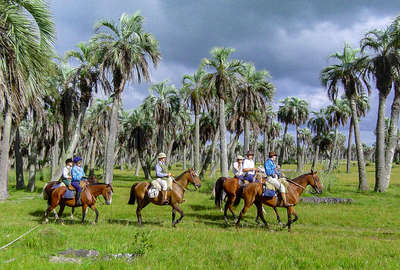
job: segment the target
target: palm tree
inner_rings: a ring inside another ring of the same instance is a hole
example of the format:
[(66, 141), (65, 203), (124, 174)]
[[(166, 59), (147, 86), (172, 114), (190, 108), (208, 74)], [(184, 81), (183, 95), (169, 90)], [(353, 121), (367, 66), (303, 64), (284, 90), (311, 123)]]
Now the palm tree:
[(207, 75), (206, 78), (208, 82), (208, 88), (209, 92), (212, 88), (216, 88), (216, 94), (219, 100), (219, 120), (220, 136), (221, 158), (221, 175), (228, 178), (228, 161), (227, 152), (226, 135), (225, 112), (225, 102), (235, 94), (237, 83), (237, 76), (243, 69), (243, 63), (238, 60), (231, 60), (227, 58), (235, 51), (231, 48), (213, 48), (210, 53), (212, 58), (208, 59), (203, 59), (202, 65), (215, 71)]
[(37, 1), (0, 1), (0, 8), (0, 110), (3, 113), (4, 121), (2, 132), (2, 139), (0, 145), (0, 200), (5, 200), (8, 196), (8, 156), (10, 145), (10, 137), (12, 121), (11, 119), (13, 114), (18, 120), (28, 106), (33, 105), (32, 101), (44, 95), (44, 75), (49, 64), (53, 50), (53, 45), (55, 38), (55, 30), (53, 20), (50, 14), (47, 2), (39, 0)]
[[(152, 34), (145, 32), (143, 28), (143, 17), (137, 13), (131, 16), (124, 13), (120, 16), (119, 25), (112, 21), (106, 20), (100, 20), (95, 26), (96, 35), (92, 38), (93, 46), (98, 50), (100, 65), (100, 72), (107, 91), (112, 93), (113, 101), (110, 123), (110, 131), (106, 146), (104, 178), (105, 183), (111, 183), (113, 178), (114, 154), (115, 142), (117, 133), (118, 119), (118, 113), (121, 102), (121, 96), (128, 82), (137, 79), (139, 84), (143, 79), (150, 82), (150, 73), (149, 60), (156, 66), (161, 58), (158, 43)], [(108, 82), (107, 78), (112, 78), (112, 85)]]
[[(357, 114), (358, 118), (365, 117), (365, 116), (368, 110), (369, 112), (370, 106), (369, 99), (368, 95), (364, 92), (359, 95), (359, 96), (355, 97), (356, 101), (356, 106)], [(350, 173), (351, 151), (352, 140), (352, 136), (354, 128), (352, 117), (350, 117), (349, 131), (348, 136), (347, 159), (346, 173)], [(347, 105), (350, 109), (350, 105), (348, 100), (346, 99)]]
[(278, 120), (285, 123), (285, 131), (284, 136), (283, 145), (281, 149), (281, 154), (279, 158), (281, 165), (283, 160), (283, 152), (286, 145), (286, 137), (288, 126), (288, 124), (294, 124), (296, 127), (297, 149), (296, 153), (297, 159), (297, 172), (301, 171), (302, 166), (301, 161), (301, 153), (299, 135), (299, 126), (303, 124), (307, 121), (309, 113), (308, 108), (308, 103), (304, 100), (300, 99), (296, 97), (288, 97), (281, 101), (283, 105), (280, 105), (278, 112)]
[(333, 169), (333, 163), (337, 149), (338, 129), (339, 125), (345, 125), (351, 112), (350, 111), (347, 100), (343, 99), (335, 99), (327, 108), (328, 121), (331, 128), (332, 126), (335, 130), (335, 134), (333, 146), (330, 156), (328, 172), (330, 173)]
[(206, 73), (201, 65), (196, 72), (192, 75), (184, 75), (182, 81), (182, 90), (186, 106), (189, 106), (194, 113), (195, 119), (194, 142), (195, 147), (194, 148), (195, 151), (194, 156), (194, 169), (198, 172), (200, 168), (200, 155), (199, 122), (201, 109), (205, 102), (205, 97), (204, 93), (206, 88), (205, 82), (205, 77)]
[(271, 77), (267, 70), (256, 71), (255, 66), (251, 63), (245, 63), (241, 78), (239, 89), (236, 101), (238, 105), (237, 109), (244, 118), (244, 150), (246, 153), (249, 149), (250, 118), (252, 113), (262, 110), (262, 108), (266, 108), (269, 101), (271, 101), (274, 93), (274, 86), (266, 80)]
[[(165, 138), (166, 131), (170, 128), (175, 128), (174, 126), (176, 123), (172, 120), (175, 114), (179, 113), (180, 98), (177, 90), (174, 85), (169, 85), (167, 81), (163, 81), (157, 84), (153, 84), (150, 88), (150, 96), (145, 99), (144, 104), (144, 108), (149, 111), (152, 111), (155, 122), (158, 127), (157, 148), (158, 153), (162, 152), (166, 152), (165, 145), (166, 145)], [(156, 95), (152, 94), (155, 93)]]
[(270, 143), (268, 143), (272, 145), (269, 147), (269, 151), (277, 151), (275, 150), (276, 144), (276, 139), (279, 138), (280, 134), (282, 130), (282, 127), (280, 123), (275, 121), (271, 121), (273, 122), (269, 125), (267, 132), (268, 136), (268, 140), (271, 141), (272, 139), (272, 144)]
[[(316, 138), (320, 138), (320, 137), (323, 133), (327, 133), (329, 130), (329, 126), (328, 122), (326, 118), (326, 109), (322, 108), (319, 112), (315, 111), (312, 111), (313, 116), (309, 119), (308, 124), (308, 126), (312, 131), (316, 133)], [(316, 166), (318, 159), (320, 148), (320, 144), (318, 140), (316, 141), (313, 139), (315, 143), (315, 150), (313, 162), (310, 170), (314, 170)]]
[(328, 95), (331, 100), (335, 100), (341, 87), (344, 90), (346, 97), (349, 101), (355, 133), (357, 153), (359, 176), (359, 184), (358, 191), (367, 191), (369, 188), (366, 177), (365, 163), (358, 122), (356, 99), (363, 92), (366, 87), (369, 91), (369, 85), (366, 80), (366, 76), (365, 72), (366, 66), (366, 57), (357, 57), (358, 50), (354, 50), (347, 44), (345, 44), (342, 54), (338, 52), (330, 56), (340, 63), (326, 67), (321, 73), (321, 82), (327, 87)]
[(369, 60), (369, 71), (375, 77), (376, 87), (379, 93), (379, 102), (376, 133), (376, 146), (375, 179), (375, 186), (374, 190), (377, 192), (386, 192), (389, 183), (398, 125), (400, 109), (395, 103), (400, 103), (396, 98), (400, 98), (400, 94), (396, 94), (392, 106), (392, 118), (389, 138), (391, 139), (386, 148), (384, 131), (386, 104), (387, 97), (391, 91), (394, 80), (398, 82), (397, 73), (400, 67), (400, 55), (399, 50), (400, 46), (400, 16), (397, 20), (384, 30), (373, 30), (367, 33), (361, 41), (361, 47), (362, 51), (369, 50), (373, 51), (374, 55)]
[[(306, 153), (308, 150), (306, 149), (311, 145), (312, 141), (312, 133), (310, 129), (306, 128), (301, 128), (303, 129), (299, 129), (300, 139), (301, 140), (303, 144), (302, 147), (302, 151), (301, 156), (302, 164), (305, 164), (306, 162)], [(307, 144), (307, 147), (306, 146)]]

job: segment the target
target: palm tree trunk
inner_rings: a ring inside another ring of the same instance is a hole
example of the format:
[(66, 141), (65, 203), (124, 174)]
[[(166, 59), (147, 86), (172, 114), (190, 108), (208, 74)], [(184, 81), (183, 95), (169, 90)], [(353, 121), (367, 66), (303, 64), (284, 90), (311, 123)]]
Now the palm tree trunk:
[(0, 148), (0, 201), (5, 200), (9, 197), (8, 188), (8, 177), (9, 157), (10, 141), (12, 121), (12, 115), (9, 107), (6, 105), (4, 112), (4, 117), (5, 115), (2, 134), (2, 138)]
[(356, 105), (355, 100), (351, 98), (350, 102), (351, 110), (353, 121), (354, 126), (355, 138), (357, 153), (358, 166), (359, 176), (359, 183), (358, 190), (361, 191), (367, 191), (370, 189), (369, 188), (366, 176), (366, 170), (365, 166), (364, 155), (360, 135)]
[(214, 137), (212, 141), (211, 150), (212, 148), (211, 157), (212, 157), (211, 164), (212, 164), (211, 168), (210, 177), (214, 176), (216, 169), (217, 165), (216, 158), (216, 146), (219, 139), (219, 128), (218, 126)]
[(200, 131), (199, 123), (200, 119), (199, 114), (196, 110), (195, 115), (195, 137), (194, 146), (195, 150), (194, 157), (194, 168), (196, 172), (198, 172), (200, 168), (200, 139), (199, 135)]
[(351, 169), (351, 146), (352, 138), (353, 128), (353, 123), (352, 116), (350, 119), (348, 140), (347, 157), (347, 163), (346, 172), (349, 173), (350, 173)]
[(166, 163), (168, 167), (171, 163), (172, 165), (171, 161), (172, 163), (172, 153), (173, 145), (175, 141), (176, 140), (172, 138), (170, 143), (168, 147), (167, 156), (167, 161)]
[(389, 186), (392, 167), (393, 159), (395, 153), (395, 149), (397, 144), (398, 132), (398, 126), (400, 110), (400, 83), (396, 82), (394, 87), (395, 93), (391, 109), (391, 115), (390, 124), (388, 132), (388, 142), (385, 153), (385, 169), (383, 173), (383, 179), (379, 182), (379, 186), (375, 187), (375, 191), (380, 192), (386, 192)]
[(379, 187), (380, 187), (384, 177), (385, 163), (385, 118), (386, 102), (387, 96), (386, 96), (380, 92), (379, 95), (379, 100), (378, 113), (376, 131), (376, 151), (375, 174), (375, 186), (374, 191), (378, 191)]
[(306, 165), (307, 160), (306, 162), (306, 154), (305, 156), (306, 150), (306, 146), (304, 142), (303, 143), (301, 151), (301, 157), (303, 167), (305, 163)]
[(24, 187), (23, 165), (22, 154), (21, 156), (20, 147), (20, 136), (19, 127), (16, 127), (16, 130), (14, 143), (15, 157), (16, 177), (16, 189), (23, 189)]
[(27, 187), (27, 191), (32, 192), (34, 191), (36, 178), (36, 174), (37, 158), (37, 153), (36, 144), (32, 142), (31, 146), (29, 147), (31, 148), (29, 152), (29, 166), (28, 164), (29, 170), (29, 178)]
[(249, 151), (250, 137), (250, 125), (249, 120), (245, 119), (244, 120), (244, 153), (247, 153)]
[(114, 99), (110, 119), (110, 130), (107, 143), (106, 142), (105, 156), (105, 160), (103, 176), (104, 182), (107, 184), (111, 184), (113, 180), (113, 170), (115, 161), (114, 157), (115, 145), (118, 129), (118, 114), (121, 102), (121, 98), (120, 94), (114, 96)]
[(227, 153), (226, 134), (225, 113), (225, 105), (224, 100), (220, 98), (219, 101), (219, 118), (220, 138), (221, 159), (221, 176), (226, 177), (228, 177), (228, 160)]
[(282, 145), (280, 151), (279, 160), (278, 162), (280, 166), (282, 166), (285, 150), (286, 137), (288, 128), (288, 123), (285, 123), (284, 135), (283, 136)]
[(301, 144), (300, 140), (299, 127), (300, 126), (296, 125), (296, 137), (297, 149), (296, 153), (297, 161), (297, 167), (296, 171), (299, 172), (302, 170), (303, 164), (302, 166), (301, 152), (301, 148), (300, 144)]
[(338, 132), (338, 127), (336, 124), (335, 129), (335, 134), (334, 143), (331, 153), (329, 163), (328, 171), (329, 173), (332, 172), (333, 168), (334, 158), (337, 146)]
[(92, 150), (90, 154), (89, 171), (89, 175), (93, 175), (94, 173), (95, 168), (96, 154), (97, 142), (95, 138), (94, 138)]
[(183, 155), (183, 170), (186, 170), (187, 165), (186, 162), (187, 148), (186, 144), (185, 146), (184, 144)]
[(264, 126), (263, 141), (264, 146), (263, 151), (263, 155), (264, 161), (267, 160), (268, 156), (269, 140), (269, 138), (267, 134), (267, 128), (265, 127)]
[(312, 171), (314, 171), (317, 163), (318, 162), (319, 150), (319, 144), (317, 143), (315, 147), (315, 150), (313, 162), (311, 168)]
[(135, 176), (139, 176), (141, 164), (140, 159), (138, 154), (137, 156), (136, 167)]

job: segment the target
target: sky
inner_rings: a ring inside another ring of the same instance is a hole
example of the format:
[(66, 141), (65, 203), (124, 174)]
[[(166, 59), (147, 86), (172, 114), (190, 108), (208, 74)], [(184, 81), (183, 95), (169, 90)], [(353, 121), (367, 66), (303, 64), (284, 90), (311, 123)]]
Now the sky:
[[(152, 82), (156, 83), (166, 79), (180, 88), (182, 75), (196, 72), (202, 58), (209, 57), (210, 50), (214, 47), (231, 47), (237, 49), (231, 57), (254, 63), (257, 69), (267, 69), (272, 77), (271, 81), (276, 87), (274, 101), (277, 108), (281, 99), (290, 96), (296, 96), (307, 100), (310, 106), (310, 111), (318, 110), (330, 103), (320, 81), (320, 73), (323, 68), (333, 63), (328, 55), (342, 50), (345, 42), (356, 48), (366, 32), (375, 28), (382, 29), (391, 23), (395, 17), (400, 15), (400, 1), (384, 0), (334, 0), (330, 1), (312, 0), (280, 1), (272, 0), (200, 0), (196, 1), (180, 0), (138, 0), (132, 1), (112, 0), (70, 0), (68, 1), (51, 1), (50, 5), (55, 18), (57, 34), (56, 51), (62, 56), (67, 50), (76, 49), (77, 43), (88, 41), (93, 34), (93, 26), (99, 19), (111, 19), (117, 22), (122, 13), (133, 14), (138, 11), (145, 17), (144, 28), (146, 32), (151, 32), (159, 42), (162, 60), (157, 69), (152, 71)], [(375, 142), (375, 130), (378, 100), (377, 91), (374, 86), (370, 96), (371, 109), (365, 118), (360, 122), (362, 141), (370, 145)], [(140, 105), (148, 95), (149, 84), (132, 82), (125, 90), (123, 97), (124, 109), (133, 109)], [(389, 114), (392, 100), (391, 95), (386, 106)], [(346, 135), (347, 126), (341, 130)]]

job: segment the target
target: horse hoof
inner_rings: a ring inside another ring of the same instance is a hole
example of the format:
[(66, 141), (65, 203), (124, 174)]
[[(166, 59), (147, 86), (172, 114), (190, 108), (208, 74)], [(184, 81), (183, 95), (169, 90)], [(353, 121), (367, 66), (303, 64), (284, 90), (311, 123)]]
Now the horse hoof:
[(94, 221), (90, 223), (93, 225), (96, 225), (96, 222)]
[(41, 223), (44, 224), (48, 224), (49, 220), (47, 219), (46, 219)]
[(70, 217), (71, 220), (74, 220), (74, 216), (72, 214)]

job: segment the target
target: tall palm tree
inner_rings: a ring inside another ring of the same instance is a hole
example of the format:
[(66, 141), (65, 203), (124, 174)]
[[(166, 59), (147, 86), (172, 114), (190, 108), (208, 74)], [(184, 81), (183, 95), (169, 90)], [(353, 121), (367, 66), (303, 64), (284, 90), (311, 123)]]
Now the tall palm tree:
[[(114, 152), (118, 122), (118, 113), (121, 103), (121, 96), (127, 83), (134, 80), (136, 78), (139, 84), (143, 79), (150, 82), (150, 72), (149, 61), (151, 61), (156, 67), (161, 57), (158, 42), (152, 34), (144, 31), (143, 26), (144, 17), (136, 13), (131, 16), (124, 13), (120, 16), (119, 24), (108, 20), (100, 20), (95, 26), (96, 33), (92, 39), (93, 45), (98, 51), (100, 66), (100, 72), (107, 91), (112, 93), (113, 101), (110, 123), (110, 131), (106, 146), (104, 178), (105, 183), (111, 183), (113, 178)], [(108, 82), (107, 78), (112, 78), (112, 85)]]
[(2, 139), (0, 143), (0, 200), (5, 200), (8, 196), (8, 156), (10, 145), (10, 137), (12, 121), (11, 119), (13, 114), (18, 119), (25, 112), (25, 108), (33, 104), (32, 101), (44, 95), (44, 75), (49, 64), (53, 50), (53, 45), (55, 38), (55, 29), (52, 16), (50, 15), (49, 8), (46, 1), (39, 0), (37, 1), (0, 1), (0, 111), (2, 111), (4, 118), (4, 122), (2, 132)]
[[(392, 109), (393, 124), (391, 126), (389, 138), (390, 142), (385, 146), (385, 140), (384, 129), (385, 121), (386, 101), (389, 94), (391, 92), (394, 81), (398, 81), (397, 72), (400, 67), (400, 55), (399, 50), (400, 46), (400, 16), (397, 20), (384, 30), (373, 30), (367, 33), (361, 41), (361, 47), (362, 51), (370, 50), (374, 53), (369, 60), (369, 71), (374, 76), (376, 83), (376, 87), (379, 93), (379, 102), (376, 133), (376, 146), (375, 179), (375, 186), (374, 190), (378, 192), (385, 192), (389, 184), (391, 170), (399, 118), (400, 108), (395, 104), (399, 94), (395, 94), (395, 98), (393, 102)], [(385, 148), (388, 150), (385, 153)]]
[(365, 71), (367, 66), (366, 57), (358, 57), (358, 50), (354, 50), (346, 43), (342, 53), (338, 52), (329, 56), (339, 62), (338, 63), (327, 67), (321, 72), (321, 80), (323, 85), (327, 87), (328, 95), (331, 100), (335, 100), (338, 94), (340, 89), (343, 89), (347, 99), (349, 100), (355, 134), (357, 153), (359, 176), (359, 182), (358, 191), (367, 191), (369, 188), (366, 177), (366, 173), (363, 150), (360, 135), (358, 120), (356, 100), (357, 96), (364, 92), (366, 87), (369, 92), (369, 84), (367, 83)]
[(274, 151), (276, 152), (275, 148), (276, 146), (276, 139), (279, 138), (282, 131), (282, 127), (280, 123), (275, 121), (271, 121), (273, 122), (269, 125), (267, 132), (269, 141), (272, 141), (270, 148), (269, 146), (269, 151)]
[(205, 104), (205, 94), (206, 84), (205, 75), (207, 74), (204, 70), (201, 65), (196, 72), (192, 75), (184, 75), (182, 81), (182, 90), (186, 106), (189, 106), (194, 113), (195, 119), (194, 142), (195, 147), (194, 148), (195, 151), (194, 156), (194, 169), (198, 172), (200, 168), (200, 141), (199, 137), (200, 132), (199, 123), (201, 109)]
[(335, 130), (335, 134), (333, 146), (330, 156), (328, 172), (330, 173), (333, 169), (333, 162), (335, 158), (335, 154), (337, 150), (338, 129), (340, 125), (345, 125), (351, 112), (350, 111), (347, 100), (343, 99), (334, 99), (331, 105), (328, 105), (327, 109), (328, 121), (331, 128), (332, 126)]
[[(323, 133), (327, 133), (329, 130), (329, 124), (326, 117), (326, 109), (323, 108), (319, 110), (321, 111), (312, 111), (312, 115), (309, 120), (308, 122), (308, 126), (312, 131), (316, 133), (316, 138), (319, 138)], [(314, 170), (316, 166), (318, 159), (320, 149), (320, 145), (319, 141), (314, 140), (315, 144), (315, 149), (313, 162), (310, 170)]]
[(271, 101), (274, 93), (274, 85), (266, 80), (271, 77), (267, 70), (256, 71), (255, 66), (251, 63), (245, 63), (241, 78), (241, 80), (236, 101), (238, 105), (238, 110), (244, 118), (244, 150), (246, 153), (249, 149), (250, 118), (252, 113), (262, 110), (262, 108), (266, 108), (269, 101)]
[(230, 98), (235, 95), (238, 78), (238, 74), (243, 70), (243, 63), (238, 60), (232, 60), (228, 58), (235, 50), (231, 48), (213, 48), (210, 53), (212, 58), (202, 60), (202, 65), (207, 68), (208, 68), (214, 71), (208, 74), (206, 78), (208, 82), (208, 91), (215, 87), (219, 103), (219, 122), (220, 136), (221, 158), (221, 175), (228, 178), (228, 161), (227, 152), (226, 135), (225, 112), (225, 102)]

